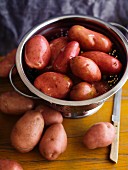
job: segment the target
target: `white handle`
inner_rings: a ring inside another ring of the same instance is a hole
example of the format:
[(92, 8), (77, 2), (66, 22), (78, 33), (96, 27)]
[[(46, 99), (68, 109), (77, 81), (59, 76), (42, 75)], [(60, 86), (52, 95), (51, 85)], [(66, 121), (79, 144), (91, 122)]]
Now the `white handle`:
[(114, 122), (115, 132), (116, 130), (116, 135), (112, 144), (111, 145), (110, 158), (110, 159), (116, 163), (117, 163), (118, 159), (118, 155), (119, 145), (119, 138), (120, 124), (119, 122)]

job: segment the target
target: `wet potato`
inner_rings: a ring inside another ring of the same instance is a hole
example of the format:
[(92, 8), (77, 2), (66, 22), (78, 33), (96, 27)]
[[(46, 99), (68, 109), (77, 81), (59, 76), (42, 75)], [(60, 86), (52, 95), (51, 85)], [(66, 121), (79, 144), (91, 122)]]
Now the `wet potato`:
[(54, 72), (46, 72), (36, 78), (34, 82), (34, 86), (41, 91), (46, 94), (52, 97), (62, 99), (66, 97), (72, 86), (72, 80), (67, 76), (63, 74)]
[(96, 97), (96, 93), (97, 95), (95, 87), (93, 85), (86, 82), (82, 82), (80, 83), (79, 83), (73, 87), (71, 91), (70, 92), (70, 99), (73, 100), (77, 101), (81, 100), (85, 100), (90, 99)]
[(59, 54), (62, 49), (68, 44), (68, 38), (66, 37), (60, 37), (58, 38), (57, 38), (51, 41), (50, 44), (51, 54), (51, 58), (50, 61), (52, 65)]
[(96, 81), (100, 81), (101, 79), (101, 72), (99, 68), (96, 64), (95, 62), (90, 59), (86, 58), (82, 56), (78, 56), (73, 58), (70, 60), (70, 67), (73, 74), (77, 76), (83, 80), (88, 82), (91, 83)]
[(40, 69), (38, 70), (45, 68), (50, 60), (51, 55), (51, 51), (50, 46), (48, 42), (44, 36), (40, 35), (35, 35), (35, 36), (29, 39), (25, 45), (25, 61), (27, 65), (31, 68)]
[(112, 47), (112, 43), (110, 39), (104, 35), (102, 34), (91, 30), (79, 25), (75, 25), (73, 26), (69, 29), (68, 36), (71, 41), (78, 41), (81, 47), (84, 51), (94, 51), (92, 50), (102, 51), (107, 53), (108, 51), (109, 53)]
[(85, 52), (81, 54), (81, 55), (94, 61), (98, 66), (103, 74), (110, 75), (114, 75), (115, 73), (115, 75), (120, 73), (122, 68), (122, 65), (120, 61), (114, 57), (110, 55), (103, 52), (95, 51), (88, 51), (90, 52)]
[(53, 69), (58, 72), (66, 74), (69, 70), (69, 63), (71, 58), (75, 57), (79, 54), (80, 50), (79, 43), (75, 41), (72, 41), (68, 43), (65, 47), (65, 48), (61, 50), (59, 54), (53, 64)]

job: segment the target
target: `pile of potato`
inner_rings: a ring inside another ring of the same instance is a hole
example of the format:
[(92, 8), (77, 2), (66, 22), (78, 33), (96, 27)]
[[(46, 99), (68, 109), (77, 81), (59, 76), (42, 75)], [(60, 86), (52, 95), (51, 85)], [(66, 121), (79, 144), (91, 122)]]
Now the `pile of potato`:
[(104, 82), (104, 75), (108, 76), (112, 75), (116, 75), (120, 73), (122, 68), (122, 64), (118, 59), (108, 53), (112, 50), (113, 44), (109, 38), (102, 34), (88, 29), (82, 26), (78, 25), (73, 25), (68, 31), (68, 37), (60, 37), (53, 40), (49, 42), (44, 36), (40, 35), (36, 35), (29, 39), (25, 45), (25, 50), (24, 57), (25, 61), (29, 68), (38, 70), (41, 73), (34, 79), (34, 86), (45, 94), (55, 98), (62, 99), (79, 101), (80, 100), (85, 100), (93, 98), (107, 92), (110, 88), (107, 82), (108, 81)]
[[(55, 160), (66, 150), (67, 146), (67, 135), (64, 128), (63, 124), (63, 118), (61, 113), (48, 106), (44, 104), (37, 105), (36, 107), (34, 101), (23, 96), (14, 91), (8, 91), (0, 95), (0, 109), (4, 114), (13, 115), (21, 115), (21, 116), (14, 126), (10, 135), (10, 141), (13, 147), (18, 151), (22, 153), (27, 153), (34, 149), (37, 144), (39, 144), (39, 152), (45, 159), (50, 160)], [(100, 147), (104, 147), (110, 145), (115, 137), (115, 128), (111, 123), (107, 122), (99, 122), (88, 129), (83, 137), (83, 144), (89, 149), (94, 149)], [(0, 166), (1, 170), (5, 170), (3, 168), (7, 167), (6, 170), (15, 170), (12, 168), (17, 168), (17, 170), (23, 169), (15, 161), (9, 160), (0, 160)], [(15, 106), (16, 100), (17, 104)]]
[[(67, 137), (66, 133), (62, 124), (63, 120), (62, 114), (59, 112), (43, 104), (36, 107), (33, 105), (35, 105), (33, 100), (25, 97), (21, 95), (14, 91), (9, 91), (0, 95), (0, 110), (4, 113), (10, 115), (22, 115), (22, 116), (18, 121), (14, 127), (11, 134), (11, 142), (15, 149), (16, 148), (19, 152), (23, 153), (31, 151), (39, 142), (40, 140), (40, 145), (39, 149), (42, 155), (48, 159), (51, 160), (56, 158), (66, 149), (67, 143)], [(44, 128), (44, 125), (48, 127), (43, 137), (42, 136)], [(52, 145), (51, 150), (50, 149), (51, 143)], [(58, 149), (57, 146), (61, 146)], [(58, 140), (59, 138), (63, 141)], [(48, 143), (45, 142), (47, 141)]]
[[(108, 54), (112, 48), (112, 42), (105, 36), (78, 25), (71, 27), (68, 33), (68, 37), (62, 37), (54, 39), (49, 43), (43, 35), (36, 35), (27, 42), (25, 46), (25, 60), (27, 65), (31, 68), (43, 71), (43, 73), (37, 77), (34, 82), (34, 86), (36, 87), (44, 93), (50, 96), (61, 99), (66, 99), (75, 100), (83, 100), (92, 98), (105, 93), (110, 88), (107, 83), (103, 81), (103, 74), (108, 75), (119, 74), (122, 68), (122, 65), (119, 60)], [(21, 115), (21, 116), (14, 126), (10, 135), (10, 141), (13, 147), (18, 151), (22, 153), (26, 153), (32, 151), (38, 144), (40, 153), (46, 160), (55, 160), (67, 149), (67, 135), (63, 125), (63, 118), (61, 113), (44, 104), (36, 105), (34, 100), (27, 98), (14, 91), (8, 91), (0, 95), (0, 109), (3, 114), (14, 115)], [(85, 147), (89, 149), (95, 149), (101, 147), (105, 147), (111, 144), (115, 137), (115, 128), (110, 122), (98, 122), (90, 127), (85, 133), (82, 141)], [(9, 72), (15, 62), (15, 56), (16, 50), (14, 50), (0, 60), (0, 77), (8, 77)], [(0, 170), (21, 170), (23, 169), (20, 164), (15, 161), (6, 159), (0, 159)]]

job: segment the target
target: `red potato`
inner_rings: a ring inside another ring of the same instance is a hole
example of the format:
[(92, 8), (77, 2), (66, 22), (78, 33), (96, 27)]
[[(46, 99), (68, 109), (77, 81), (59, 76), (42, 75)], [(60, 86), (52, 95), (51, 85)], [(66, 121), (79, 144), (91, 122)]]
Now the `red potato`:
[(67, 74), (67, 76), (71, 78), (73, 82), (73, 85), (75, 85), (81, 82), (82, 80), (78, 77), (74, 75), (70, 70)]
[(54, 124), (49, 127), (44, 134), (44, 135), (41, 140), (39, 146), (39, 150), (42, 156), (48, 160), (54, 160), (58, 158), (60, 154), (61, 154), (66, 150), (67, 146), (67, 136), (64, 128), (63, 125), (59, 123), (60, 124)]
[(0, 159), (0, 170), (23, 170), (22, 166), (17, 162), (13, 160), (5, 159)]
[(61, 37), (57, 38), (53, 40), (50, 42), (51, 54), (51, 65), (55, 60), (56, 58), (59, 54), (62, 48), (63, 49), (68, 43), (68, 38), (66, 37)]
[(74, 86), (70, 92), (70, 99), (73, 100), (77, 101), (81, 100), (85, 100), (90, 99), (96, 97), (96, 90), (94, 86), (86, 82), (82, 82)]
[(76, 76), (77, 76), (83, 80), (88, 82), (91, 83), (96, 81), (100, 81), (101, 79), (101, 73), (99, 68), (95, 63), (95, 62), (90, 59), (80, 56), (79, 56), (72, 58), (70, 61), (70, 66), (72, 73)]
[(72, 86), (72, 84), (73, 84), (71, 79), (67, 76), (60, 73), (52, 72), (48, 72), (44, 73), (37, 77), (34, 82), (34, 86), (41, 91), (47, 95), (48, 95), (55, 98), (62, 99), (66, 97)]
[[(4, 78), (8, 77), (9, 73), (11, 69), (14, 65), (15, 63), (16, 49), (14, 49), (8, 53), (5, 57), (1, 57), (0, 64), (0, 77), (6, 77)], [(14, 75), (16, 73), (16, 69), (13, 73)]]
[(36, 107), (37, 108), (35, 109), (41, 113), (44, 119), (44, 124), (47, 126), (51, 125), (55, 123), (62, 123), (63, 122), (63, 118), (61, 113), (54, 109), (43, 104), (40, 105)]
[(107, 122), (101, 122), (97, 123), (93, 125), (88, 129), (83, 138), (83, 144), (89, 149), (93, 149), (103, 147), (105, 147), (111, 144), (113, 141), (115, 137), (115, 128), (111, 123)]
[(44, 120), (42, 115), (39, 111), (33, 110), (26, 112), (17, 122), (14, 126), (11, 133), (11, 142), (13, 147), (17, 150), (22, 153), (25, 153), (30, 151), (36, 146), (40, 139), (44, 128)]
[(61, 51), (57, 57), (53, 64), (53, 69), (58, 72), (65, 73), (67, 73), (69, 69), (69, 63), (70, 59), (78, 55), (80, 51), (79, 43), (75, 41), (72, 41), (68, 43), (65, 48), (61, 50)]
[(104, 53), (104, 52), (95, 51), (91, 51), (89, 52), (85, 52), (81, 54), (83, 56), (92, 60), (98, 65), (100, 69), (103, 74), (111, 75), (120, 73), (122, 68), (122, 65), (120, 61), (114, 57), (109, 55), (109, 54)]
[(25, 45), (25, 61), (27, 65), (31, 68), (40, 69), (38, 70), (45, 68), (50, 60), (51, 54), (50, 46), (48, 42), (44, 36), (40, 35), (35, 35), (35, 36), (28, 40), (26, 44)]
[(92, 51), (94, 50), (106, 52), (110, 52), (110, 51), (112, 47), (112, 43), (109, 38), (102, 34), (88, 29), (82, 26), (78, 25), (75, 25), (71, 27), (68, 33), (68, 36), (71, 41), (78, 41), (82, 49), (86, 51)]
[(110, 90), (110, 87), (107, 81), (97, 81), (99, 82), (94, 82), (93, 85), (95, 87), (97, 95), (98, 96), (103, 94)]
[(29, 110), (33, 109), (34, 105), (34, 101), (32, 99), (25, 97), (21, 95), (15, 91), (9, 91), (2, 93), (0, 96), (0, 109), (3, 113), (11, 115), (16, 115), (25, 114), (23, 113)]

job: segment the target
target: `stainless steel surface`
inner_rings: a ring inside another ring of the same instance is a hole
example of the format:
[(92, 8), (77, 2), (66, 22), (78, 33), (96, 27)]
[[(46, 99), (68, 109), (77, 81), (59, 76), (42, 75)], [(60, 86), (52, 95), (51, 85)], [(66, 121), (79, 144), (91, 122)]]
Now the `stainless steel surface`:
[[(33, 28), (24, 36), (21, 42), (18, 47), (16, 55), (16, 66), (19, 74), (21, 78), (24, 83), (32, 93), (39, 97), (58, 110), (61, 110), (62, 112), (67, 114), (67, 112), (72, 113), (76, 112), (76, 116), (86, 111), (88, 111), (94, 108), (99, 106), (122, 87), (126, 81), (128, 77), (128, 48), (127, 39), (124, 37), (120, 31), (110, 24), (103, 21), (99, 19), (93, 17), (80, 15), (67, 15), (48, 20)], [(102, 95), (92, 99), (81, 101), (70, 101), (53, 98), (44, 94), (33, 86), (26, 72), (25, 68), (23, 55), (25, 42), (26, 43), (29, 39), (29, 38), (36, 34), (41, 34), (45, 36), (49, 41), (53, 39), (62, 35), (67, 35), (67, 32), (70, 27), (76, 24), (82, 25), (88, 28), (104, 34), (110, 38), (114, 43), (119, 50), (120, 52), (119, 61), (120, 59), (123, 65), (123, 69), (121, 74), (112, 78), (110, 77), (111, 86), (112, 86), (111, 90)], [(78, 111), (74, 111), (78, 109)]]
[(95, 113), (102, 107), (104, 103), (101, 103), (100, 105), (93, 107), (86, 111), (87, 108), (85, 106), (85, 110), (84, 108), (80, 109), (80, 111), (78, 112), (73, 111), (71, 112), (62, 112), (63, 116), (67, 118), (82, 118), (88, 116), (90, 116)]
[(120, 30), (121, 30), (125, 31), (128, 35), (128, 29), (121, 25), (120, 24), (111, 22), (110, 24), (116, 27)]
[(11, 84), (15, 91), (24, 96), (29, 98), (36, 99), (41, 99), (37, 96), (31, 95), (25, 93), (18, 89), (18, 87), (16, 87), (13, 81), (12, 75), (13, 71), (13, 69), (17, 66), (14, 65), (11, 69), (9, 73), (9, 79)]
[(121, 103), (121, 99), (122, 89), (121, 89), (117, 92), (116, 93), (114, 96), (114, 103), (113, 108), (112, 121), (115, 122), (120, 122), (120, 113)]

